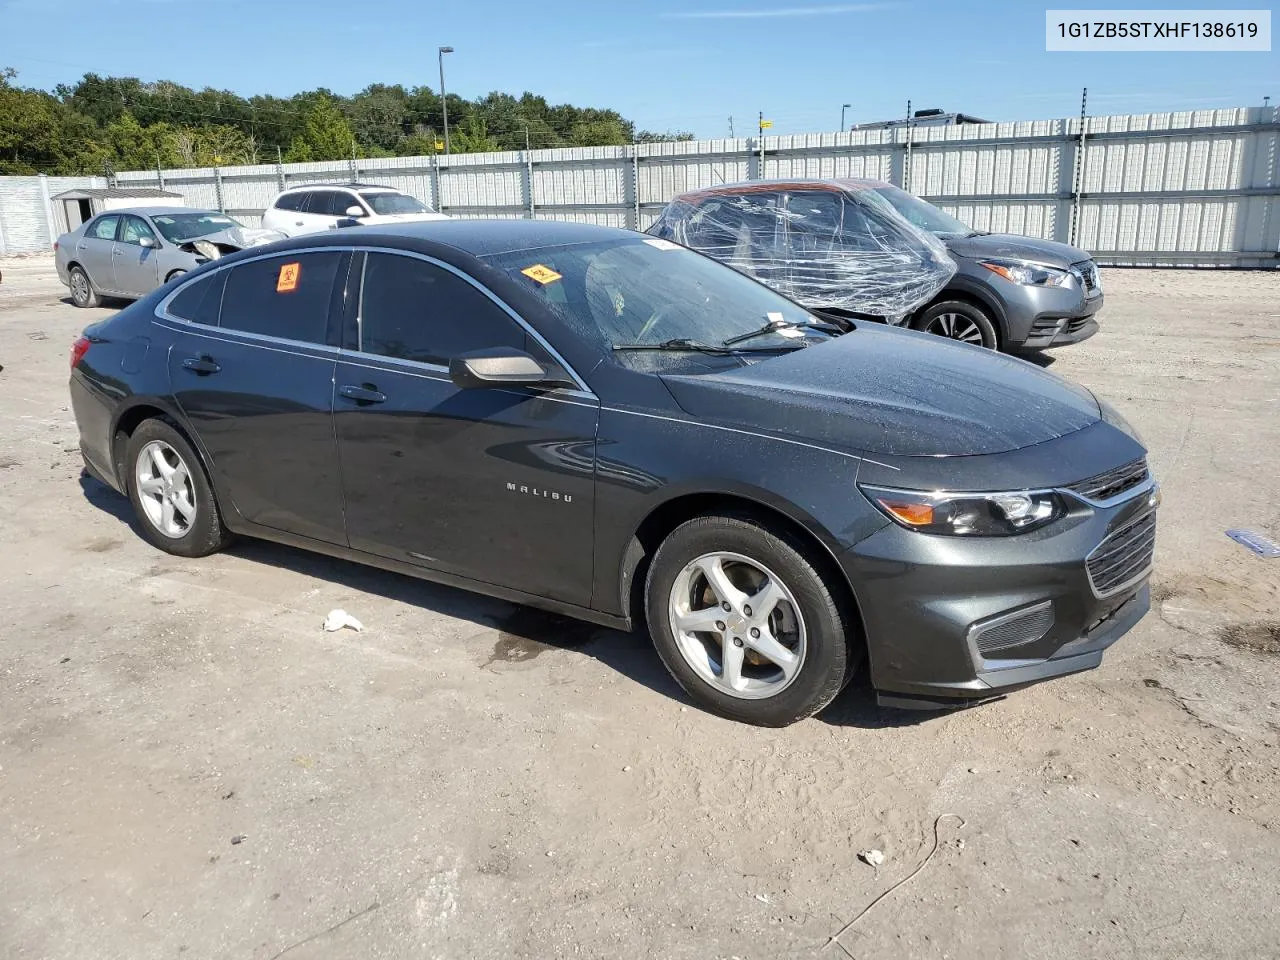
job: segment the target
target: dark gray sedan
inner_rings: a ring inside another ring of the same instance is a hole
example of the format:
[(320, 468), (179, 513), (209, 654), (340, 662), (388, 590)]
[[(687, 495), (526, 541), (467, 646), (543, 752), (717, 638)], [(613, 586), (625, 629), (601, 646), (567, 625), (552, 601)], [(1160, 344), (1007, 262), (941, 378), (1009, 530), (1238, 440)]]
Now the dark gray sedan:
[(153, 206), (114, 210), (103, 213), (58, 238), (54, 247), (59, 279), (70, 288), (73, 303), (81, 307), (97, 306), (101, 296), (141, 297), (175, 277), (221, 255), (284, 238), (278, 231), (248, 228), (221, 212), (172, 206)]
[(132, 499), (139, 533), (159, 549), (188, 558), (216, 552), (235, 534), (269, 539), (621, 628), (646, 623), (665, 666), (697, 703), (733, 719), (777, 726), (811, 715), (832, 700), (864, 658), (882, 702), (950, 707), (1099, 665), (1106, 649), (1148, 612), (1158, 496), (1141, 441), (1118, 413), (1088, 392), (1026, 362), (920, 333), (860, 321), (840, 337), (804, 309), (737, 271), (666, 240), (603, 227), (545, 221), (449, 220), (327, 231), (224, 257), (87, 329), (72, 348), (70, 393), (87, 470)]

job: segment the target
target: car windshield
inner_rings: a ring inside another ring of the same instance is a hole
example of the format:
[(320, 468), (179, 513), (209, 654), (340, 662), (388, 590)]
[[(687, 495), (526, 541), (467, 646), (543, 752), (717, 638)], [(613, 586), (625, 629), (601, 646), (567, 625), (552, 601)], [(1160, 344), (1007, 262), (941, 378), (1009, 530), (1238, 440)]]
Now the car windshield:
[(421, 202), (410, 196), (394, 192), (368, 192), (360, 194), (361, 198), (379, 215), (411, 214), (432, 212), (429, 208)]
[(805, 309), (729, 267), (664, 239), (638, 237), (591, 243), (532, 249), (489, 256), (484, 259), (538, 296), (574, 329), (605, 347), (654, 346), (682, 349), (681, 343), (720, 348), (738, 336), (744, 340), (732, 350), (790, 349), (807, 344), (809, 337), (827, 338), (829, 334), (807, 325), (818, 322)]
[(224, 214), (213, 212), (186, 212), (151, 216), (151, 220), (165, 239), (172, 243), (181, 243), (228, 229), (242, 227), (240, 223)]
[(914, 226), (940, 236), (949, 237), (971, 235), (975, 233), (968, 225), (946, 213), (937, 207), (897, 187), (888, 184), (860, 193), (873, 203), (886, 203)]

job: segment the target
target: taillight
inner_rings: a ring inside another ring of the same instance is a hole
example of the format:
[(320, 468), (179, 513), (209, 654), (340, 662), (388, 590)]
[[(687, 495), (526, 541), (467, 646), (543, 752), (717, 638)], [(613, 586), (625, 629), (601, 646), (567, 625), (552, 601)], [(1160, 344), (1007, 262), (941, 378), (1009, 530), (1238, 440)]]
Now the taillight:
[(73, 343), (70, 353), (70, 367), (74, 370), (78, 365), (91, 346), (91, 342), (86, 336), (81, 336)]

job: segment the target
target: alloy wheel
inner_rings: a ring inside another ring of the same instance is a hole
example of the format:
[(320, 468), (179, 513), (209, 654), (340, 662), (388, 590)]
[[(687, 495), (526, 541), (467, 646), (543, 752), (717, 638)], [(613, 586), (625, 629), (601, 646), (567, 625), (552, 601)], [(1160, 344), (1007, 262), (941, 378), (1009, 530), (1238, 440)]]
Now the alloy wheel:
[(87, 301), (90, 293), (88, 280), (86, 276), (83, 272), (77, 270), (72, 272), (70, 279), (71, 289), (73, 299), (78, 303), (83, 303)]
[(970, 318), (958, 313), (942, 313), (932, 319), (926, 329), (929, 333), (980, 346), (984, 345), (983, 334), (978, 325)]
[(195, 494), (188, 466), (176, 450), (164, 441), (155, 440), (145, 445), (139, 452), (135, 467), (135, 474), (138, 496), (147, 519), (157, 531), (172, 539), (180, 539), (189, 532), (196, 518)]
[(771, 570), (745, 555), (717, 551), (697, 557), (683, 568), (671, 588), (668, 605), (671, 629), (682, 657), (699, 676), (718, 691), (741, 699), (761, 699), (775, 696), (792, 683), (804, 664), (807, 646), (804, 620), (794, 594)]

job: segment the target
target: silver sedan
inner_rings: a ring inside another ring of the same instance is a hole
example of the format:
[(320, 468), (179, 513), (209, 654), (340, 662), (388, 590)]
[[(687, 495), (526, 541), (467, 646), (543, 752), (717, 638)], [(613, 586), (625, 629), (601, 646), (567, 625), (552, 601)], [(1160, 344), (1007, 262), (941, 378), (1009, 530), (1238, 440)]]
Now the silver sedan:
[(59, 238), (55, 244), (55, 259), (60, 280), (70, 288), (72, 300), (79, 307), (95, 307), (103, 296), (139, 298), (179, 275), (207, 261), (238, 250), (284, 238), (284, 234), (270, 230), (246, 228), (231, 217), (215, 211), (176, 207), (155, 206), (113, 210), (100, 214)]

